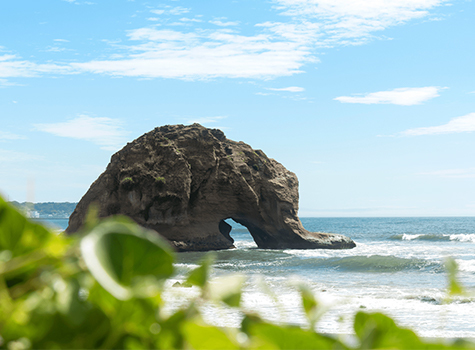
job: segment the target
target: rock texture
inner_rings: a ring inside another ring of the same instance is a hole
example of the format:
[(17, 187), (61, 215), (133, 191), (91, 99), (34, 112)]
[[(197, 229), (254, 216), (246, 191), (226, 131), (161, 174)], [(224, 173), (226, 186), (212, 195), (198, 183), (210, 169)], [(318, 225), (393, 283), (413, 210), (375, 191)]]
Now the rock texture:
[(180, 251), (216, 250), (233, 248), (233, 240), (230, 235), (231, 227), (224, 220), (230, 218), (247, 227), (259, 248), (278, 249), (292, 248), (303, 249), (323, 248), (338, 249), (351, 248), (356, 245), (352, 240), (342, 235), (310, 232), (304, 229), (297, 215), (298, 207), (298, 181), (296, 175), (274, 160), (267, 157), (262, 151), (253, 149), (245, 143), (228, 140), (222, 131), (215, 129), (208, 129), (198, 124), (187, 126), (180, 125), (159, 127), (137, 139), (112, 156), (111, 161), (104, 173), (96, 180), (78, 204), (69, 221), (68, 233), (76, 232), (83, 223), (89, 204), (97, 203), (102, 217), (118, 214), (127, 215), (141, 225), (154, 230), (166, 238)]

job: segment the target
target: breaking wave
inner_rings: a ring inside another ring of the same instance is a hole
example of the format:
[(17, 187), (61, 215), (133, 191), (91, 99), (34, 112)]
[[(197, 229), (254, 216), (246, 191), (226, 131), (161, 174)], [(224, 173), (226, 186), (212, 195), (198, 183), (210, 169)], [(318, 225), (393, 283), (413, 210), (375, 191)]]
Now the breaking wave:
[(475, 234), (409, 234), (405, 233), (391, 236), (390, 239), (394, 240), (411, 241), (415, 240), (424, 241), (453, 241), (464, 242), (475, 243)]
[(327, 259), (322, 263), (328, 267), (332, 267), (349, 271), (374, 272), (391, 272), (416, 269), (416, 270), (425, 269), (437, 269), (441, 267), (440, 263), (434, 263), (423, 259), (415, 258), (403, 258), (392, 256), (373, 255), (371, 256), (354, 256), (339, 258), (333, 258)]

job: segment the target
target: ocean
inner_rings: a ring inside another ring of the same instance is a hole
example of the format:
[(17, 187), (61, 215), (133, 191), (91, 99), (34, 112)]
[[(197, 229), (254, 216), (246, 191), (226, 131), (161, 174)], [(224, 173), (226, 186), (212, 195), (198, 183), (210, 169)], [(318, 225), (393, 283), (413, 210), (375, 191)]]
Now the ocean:
[[(244, 308), (259, 313), (262, 317), (271, 321), (307, 326), (300, 303), (299, 296), (292, 284), (298, 281), (305, 283), (312, 289), (323, 307), (327, 310), (317, 325), (318, 331), (335, 334), (351, 334), (354, 314), (360, 310), (371, 312), (380, 311), (394, 318), (400, 325), (410, 327), (419, 335), (425, 337), (475, 337), (475, 217), (446, 217), (392, 218), (300, 218), (306, 230), (339, 233), (351, 237), (357, 244), (356, 248), (349, 250), (268, 250), (258, 249), (247, 229), (228, 219), (233, 228), (231, 232), (237, 249), (217, 252), (213, 275), (220, 276), (226, 274), (245, 274), (248, 278), (244, 288), (243, 301)], [(205, 304), (202, 308), (205, 320), (215, 325), (238, 327), (242, 316), (237, 312)], [(468, 290), (468, 295), (447, 299), (447, 276), (444, 266), (444, 259), (451, 256), (459, 265), (459, 281)], [(189, 271), (195, 268), (205, 253), (197, 252), (177, 253), (177, 275), (168, 283), (182, 282)], [(164, 294), (170, 310), (178, 308), (196, 293), (192, 288), (170, 288)], [(63, 219), (50, 223), (64, 230), (68, 221)]]

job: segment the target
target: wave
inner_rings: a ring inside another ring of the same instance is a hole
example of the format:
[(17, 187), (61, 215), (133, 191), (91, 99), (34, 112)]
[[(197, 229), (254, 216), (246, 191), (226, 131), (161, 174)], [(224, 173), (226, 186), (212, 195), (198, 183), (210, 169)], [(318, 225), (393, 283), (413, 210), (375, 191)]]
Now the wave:
[(371, 256), (354, 256), (339, 258), (330, 258), (323, 262), (328, 267), (332, 267), (349, 271), (374, 272), (393, 272), (405, 270), (418, 270), (430, 268), (431, 269), (437, 269), (441, 268), (440, 263), (434, 263), (423, 259), (415, 258), (403, 258), (392, 256), (373, 255)]
[(336, 257), (322, 258), (324, 257), (305, 258), (295, 259), (297, 258), (288, 259), (284, 259), (274, 262), (274, 267), (291, 269), (306, 270), (310, 269), (313, 270), (318, 268), (329, 269), (353, 272), (371, 272), (375, 273), (382, 272), (395, 272), (407, 270), (431, 270), (435, 272), (443, 272), (444, 268), (440, 262), (434, 262), (418, 258), (403, 258), (390, 255), (389, 256), (381, 255), (372, 255), (370, 256), (358, 256)]
[(400, 234), (391, 236), (390, 239), (393, 240), (411, 241), (415, 240), (426, 241), (451, 241), (462, 242), (475, 243), (475, 234), (409, 234), (403, 233), (405, 234)]

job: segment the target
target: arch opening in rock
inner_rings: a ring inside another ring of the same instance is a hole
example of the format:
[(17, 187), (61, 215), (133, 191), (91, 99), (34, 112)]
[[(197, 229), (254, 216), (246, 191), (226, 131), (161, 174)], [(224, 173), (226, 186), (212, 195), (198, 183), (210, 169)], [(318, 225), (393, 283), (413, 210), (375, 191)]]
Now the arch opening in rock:
[(220, 221), (219, 226), (220, 231), (226, 238), (231, 240), (237, 249), (248, 248), (256, 248), (257, 246), (256, 242), (254, 238), (247, 227), (243, 224), (239, 223), (232, 218), (228, 218)]

